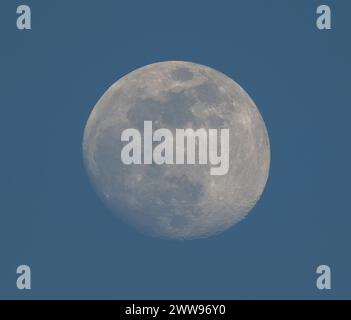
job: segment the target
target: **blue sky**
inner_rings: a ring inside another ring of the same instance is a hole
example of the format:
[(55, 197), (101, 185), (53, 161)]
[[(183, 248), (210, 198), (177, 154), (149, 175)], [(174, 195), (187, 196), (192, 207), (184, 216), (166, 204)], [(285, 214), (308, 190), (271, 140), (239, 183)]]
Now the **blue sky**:
[[(349, 125), (350, 115), (349, 97), (351, 45), (349, 41), (351, 4), (345, 1), (330, 1), (333, 30), (321, 31), (315, 27), (317, 5), (327, 3), (318, 1), (147, 1), (25, 1), (32, 9), (32, 30), (24, 33), (16, 29), (16, 7), (23, 2), (6, 0), (0, 3), (0, 85), (1, 107), (0, 127), (1, 159), (0, 174), (0, 298), (106, 298), (110, 299), (197, 298), (217, 299), (268, 298), (351, 298), (351, 283), (349, 186), (351, 161)], [(146, 64), (167, 60), (185, 60), (207, 65), (225, 73), (239, 83), (255, 101), (265, 121), (269, 134), (272, 154), (270, 176), (262, 198), (246, 219), (225, 233), (208, 239), (181, 242), (167, 241), (145, 237), (119, 220), (103, 206), (90, 185), (83, 167), (81, 147), (84, 126), (95, 103), (110, 85), (127, 73)], [(322, 263), (332, 268), (332, 291), (318, 291), (315, 285), (315, 268)], [(32, 268), (32, 291), (25, 292), (16, 290), (16, 267), (26, 263)]]

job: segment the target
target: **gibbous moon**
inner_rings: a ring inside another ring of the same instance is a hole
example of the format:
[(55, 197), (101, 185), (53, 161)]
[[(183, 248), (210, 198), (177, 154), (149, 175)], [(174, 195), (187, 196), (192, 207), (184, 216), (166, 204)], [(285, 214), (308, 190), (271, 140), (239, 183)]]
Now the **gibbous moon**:
[[(270, 162), (270, 146), (265, 124), (255, 104), (244, 90), (235, 82), (223, 74), (211, 68), (193, 63), (177, 61), (171, 61), (147, 65), (128, 74), (115, 83), (105, 92), (92, 111), (85, 128), (83, 143), (83, 154), (85, 166), (93, 186), (104, 203), (115, 213), (124, 220), (146, 234), (167, 239), (190, 239), (207, 237), (220, 233), (236, 224), (246, 216), (260, 198), (268, 178)], [(121, 151), (127, 142), (121, 141), (121, 134), (125, 129), (134, 128), (144, 133), (144, 121), (152, 121), (154, 130), (165, 128), (175, 133), (177, 129), (229, 129), (229, 169), (225, 175), (210, 175), (211, 164), (136, 164), (126, 165), (121, 160)]]

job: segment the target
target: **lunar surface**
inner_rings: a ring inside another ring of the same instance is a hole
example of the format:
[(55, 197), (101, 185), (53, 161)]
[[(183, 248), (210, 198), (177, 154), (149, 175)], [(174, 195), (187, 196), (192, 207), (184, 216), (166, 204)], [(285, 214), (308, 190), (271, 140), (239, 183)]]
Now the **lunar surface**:
[[(94, 188), (104, 203), (115, 213), (124, 220), (148, 235), (169, 239), (190, 239), (208, 237), (224, 231), (243, 219), (254, 206), (261, 196), (268, 177), (270, 162), (270, 149), (267, 131), (263, 120), (255, 104), (244, 90), (235, 82), (223, 74), (211, 68), (201, 65), (187, 62), (169, 61), (145, 66), (126, 75), (110, 87), (97, 103), (91, 113), (84, 132), (83, 147), (83, 156), (86, 169)], [(153, 121), (153, 129), (167, 128), (173, 133), (180, 128), (191, 128), (195, 130), (200, 128), (229, 129), (229, 169), (226, 175), (210, 175), (211, 164), (154, 164), (126, 165), (121, 161), (121, 150), (126, 143), (121, 141), (121, 134), (124, 129), (134, 128), (143, 133), (144, 121)]]

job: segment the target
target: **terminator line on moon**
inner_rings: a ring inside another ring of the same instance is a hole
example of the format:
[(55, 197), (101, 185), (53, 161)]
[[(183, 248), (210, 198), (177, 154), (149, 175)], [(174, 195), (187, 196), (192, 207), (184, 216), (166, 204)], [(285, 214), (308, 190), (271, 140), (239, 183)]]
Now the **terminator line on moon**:
[[(235, 82), (223, 74), (211, 68), (193, 63), (177, 61), (168, 61), (149, 65), (136, 70), (126, 75), (109, 88), (92, 110), (84, 132), (83, 147), (84, 163), (92, 184), (102, 200), (110, 209), (126, 221), (145, 233), (153, 236), (170, 239), (189, 239), (205, 237), (217, 234), (229, 228), (245, 217), (261, 196), (268, 177), (270, 161), (270, 149), (267, 131), (263, 120), (257, 108), (246, 92)], [(229, 170), (226, 175), (214, 176), (208, 174), (211, 164), (165, 165), (148, 164), (134, 165), (126, 165), (121, 162), (121, 151), (125, 143), (121, 141), (121, 134), (124, 129), (133, 128), (143, 132), (144, 121), (152, 121), (154, 129), (166, 128), (174, 132), (179, 128), (191, 128), (195, 130), (199, 128), (228, 128), (230, 133)]]

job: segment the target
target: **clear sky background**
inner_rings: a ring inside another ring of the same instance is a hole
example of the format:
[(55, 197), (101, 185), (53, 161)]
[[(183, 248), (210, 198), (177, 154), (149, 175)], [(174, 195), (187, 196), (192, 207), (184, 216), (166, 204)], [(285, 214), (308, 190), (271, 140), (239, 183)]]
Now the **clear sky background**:
[[(351, 298), (351, 280), (350, 145), (351, 1), (281, 1), (132, 1), (4, 0), (0, 5), (0, 298), (72, 298), (143, 299), (164, 298), (232, 299), (253, 298)], [(246, 219), (225, 233), (208, 239), (180, 242), (155, 239), (144, 236), (122, 222), (104, 207), (90, 185), (83, 167), (81, 147), (84, 127), (94, 105), (107, 88), (125, 74), (143, 65), (166, 60), (186, 60), (210, 66), (226, 74), (243, 86), (256, 103), (266, 123), (270, 139), (272, 156), (270, 176), (262, 198)], [(32, 10), (32, 31), (23, 32), (16, 29), (16, 9), (18, 4), (29, 4)], [(332, 10), (332, 31), (321, 31), (316, 28), (316, 6), (329, 3)], [(32, 268), (32, 290), (25, 292), (16, 289), (16, 267), (26, 263)], [(332, 268), (332, 291), (319, 291), (316, 287), (316, 266), (326, 264)]]

